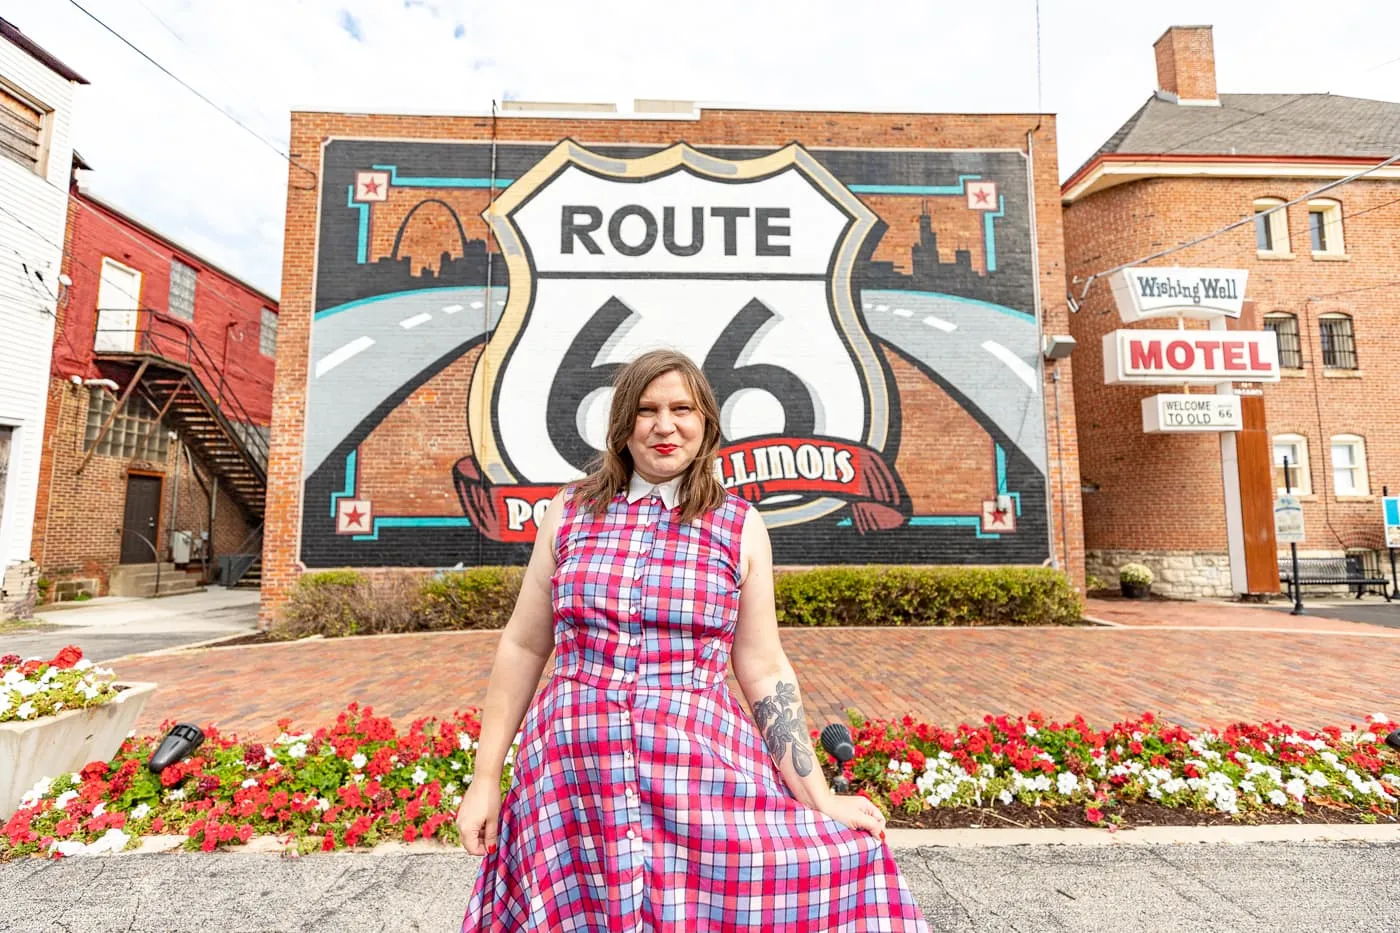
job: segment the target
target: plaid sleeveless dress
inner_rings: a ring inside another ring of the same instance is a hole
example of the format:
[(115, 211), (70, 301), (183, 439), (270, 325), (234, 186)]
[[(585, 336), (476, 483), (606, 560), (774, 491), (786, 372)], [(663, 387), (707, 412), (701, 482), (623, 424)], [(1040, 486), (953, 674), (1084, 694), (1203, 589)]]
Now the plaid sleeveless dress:
[(753, 722), (728, 688), (727, 673), (739, 607), (740, 537), (748, 504), (737, 497), (690, 524), (653, 496), (631, 503), (620, 493), (600, 518), (568, 504), (555, 542), (557, 567), (553, 582), (555, 665), (551, 678), (527, 710), (502, 811), (497, 850), (484, 858), (465, 916), (462, 931), (812, 931), (928, 931), (886, 845), (863, 831), (852, 830), (798, 802), (788, 790)]

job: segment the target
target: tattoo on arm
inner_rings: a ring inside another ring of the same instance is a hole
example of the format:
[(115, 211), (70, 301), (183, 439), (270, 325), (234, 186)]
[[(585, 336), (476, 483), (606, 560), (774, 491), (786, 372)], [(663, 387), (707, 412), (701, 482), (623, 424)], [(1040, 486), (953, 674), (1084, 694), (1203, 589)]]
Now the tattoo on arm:
[(796, 685), (777, 682), (774, 694), (759, 701), (753, 707), (754, 719), (774, 759), (780, 765), (785, 754), (791, 749), (793, 765), (798, 775), (804, 777), (810, 774), (815, 764), (814, 756), (804, 738), (804, 719), (797, 695)]

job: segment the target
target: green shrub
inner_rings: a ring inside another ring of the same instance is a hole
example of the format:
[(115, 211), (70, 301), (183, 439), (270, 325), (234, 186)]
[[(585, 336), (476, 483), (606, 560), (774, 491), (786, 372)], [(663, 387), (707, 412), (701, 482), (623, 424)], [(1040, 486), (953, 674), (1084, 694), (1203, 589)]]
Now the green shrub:
[(371, 578), (359, 572), (347, 570), (333, 570), (305, 574), (299, 579), (297, 587), (279, 612), (269, 631), (270, 637), (277, 639), (296, 639), (318, 634), (330, 637), (414, 631), (419, 627), (416, 620), (417, 580), (402, 574), (389, 574)]
[(835, 567), (780, 573), (775, 580), (777, 613), (780, 624), (797, 626), (1004, 625), (1043, 625), (1075, 623), (1081, 618), (1082, 603), (1064, 573), (1044, 568), (1005, 567), (987, 568), (936, 567), (928, 568), (870, 566), (866, 567)]
[(499, 629), (504, 627), (510, 618), (524, 575), (524, 567), (485, 566), (439, 574), (424, 580), (419, 591), (417, 609), (423, 629)]
[[(779, 624), (791, 626), (916, 626), (1073, 624), (1080, 619), (1082, 603), (1063, 573), (1043, 568), (1005, 567), (988, 568), (867, 566), (822, 568), (778, 573), (774, 584)], [(282, 640), (318, 634), (328, 637), (414, 631), (502, 629), (509, 620), (523, 580), (524, 568), (487, 566), (417, 578), (401, 573), (370, 577), (348, 569), (304, 574), (268, 633)]]

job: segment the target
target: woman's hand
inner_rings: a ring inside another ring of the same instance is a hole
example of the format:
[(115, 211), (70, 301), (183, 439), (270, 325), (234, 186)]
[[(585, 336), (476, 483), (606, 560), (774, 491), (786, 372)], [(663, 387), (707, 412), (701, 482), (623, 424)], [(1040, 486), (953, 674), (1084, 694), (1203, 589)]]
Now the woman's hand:
[(462, 845), (471, 855), (482, 856), (495, 851), (502, 800), (502, 796), (498, 782), (481, 780), (472, 782), (464, 795), (456, 817), (456, 822)]
[(838, 795), (833, 793), (828, 795), (818, 807), (819, 811), (851, 828), (865, 830), (883, 840), (886, 820), (880, 809), (872, 802), (864, 797), (851, 795)]

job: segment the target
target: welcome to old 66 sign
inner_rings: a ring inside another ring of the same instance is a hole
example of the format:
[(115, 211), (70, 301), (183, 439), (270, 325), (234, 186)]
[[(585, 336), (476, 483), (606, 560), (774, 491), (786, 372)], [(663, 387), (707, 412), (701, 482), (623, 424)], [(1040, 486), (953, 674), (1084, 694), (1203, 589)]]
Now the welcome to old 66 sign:
[(486, 215), (506, 257), (511, 285), (505, 309), (471, 377), (469, 410), (473, 455), (458, 467), (457, 486), (475, 523), (500, 540), (531, 540), (545, 503), (559, 485), (584, 472), (604, 445), (612, 379), (624, 362), (651, 347), (672, 346), (699, 362), (718, 395), (725, 446), (715, 464), (724, 484), (758, 503), (771, 527), (819, 518), (852, 502), (857, 521), (877, 526), (901, 523), (899, 483), (880, 455), (889, 431), (889, 386), (855, 307), (850, 278), (861, 245), (876, 223), (874, 214), (799, 146), (741, 162), (718, 159), (681, 144), (639, 159), (607, 158), (566, 140), (514, 182)]

